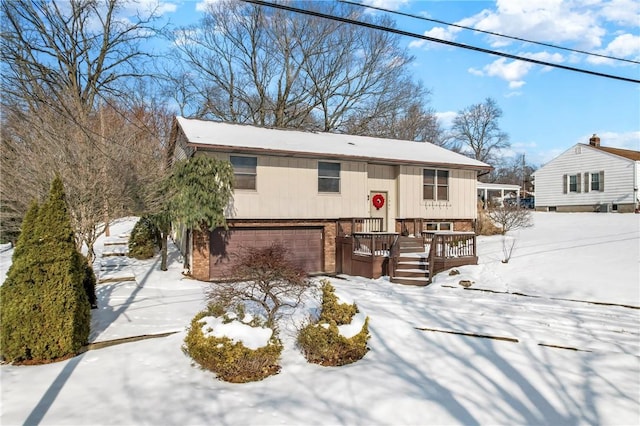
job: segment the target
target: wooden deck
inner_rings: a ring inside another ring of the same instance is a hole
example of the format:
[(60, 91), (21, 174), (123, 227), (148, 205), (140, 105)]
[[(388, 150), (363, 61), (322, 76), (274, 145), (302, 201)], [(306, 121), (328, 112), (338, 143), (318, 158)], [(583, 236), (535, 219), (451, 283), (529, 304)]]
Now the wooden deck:
[(336, 272), (375, 279), (388, 275), (393, 283), (422, 286), (428, 285), (435, 274), (454, 267), (478, 263), (476, 237), (474, 232), (438, 231), (426, 231), (414, 236), (401, 236), (397, 233), (374, 231), (383, 227), (377, 218), (354, 218), (341, 220), (338, 224), (338, 235), (336, 239)]

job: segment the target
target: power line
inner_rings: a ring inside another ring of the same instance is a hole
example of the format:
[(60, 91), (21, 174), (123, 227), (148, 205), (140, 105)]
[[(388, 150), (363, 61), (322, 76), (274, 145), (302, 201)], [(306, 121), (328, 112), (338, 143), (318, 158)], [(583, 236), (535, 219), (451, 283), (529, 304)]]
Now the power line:
[(342, 17), (298, 8), (281, 4), (273, 3), (261, 0), (242, 0), (242, 1), (262, 6), (271, 7), (279, 9), (303, 14), (332, 20), (376, 30), (388, 32), (404, 36), (421, 39), (433, 42), (503, 57), (510, 59), (537, 64), (600, 77), (635, 83), (640, 83), (640, 80), (627, 77), (603, 73), (585, 69), (567, 66), (497, 51), (456, 42), (435, 38), (406, 31)]
[(561, 50), (593, 56), (636, 64), (640, 64), (640, 62), (638, 61), (601, 54), (556, 45), (548, 43), (540, 42), (493, 32), (465, 26), (444, 21), (399, 11), (394, 11), (380, 7), (369, 5), (347, 0), (337, 0), (342, 3), (343, 3), (381, 11), (394, 14), (441, 24), (454, 27), (473, 31), (490, 35), (524, 42), (553, 48)]

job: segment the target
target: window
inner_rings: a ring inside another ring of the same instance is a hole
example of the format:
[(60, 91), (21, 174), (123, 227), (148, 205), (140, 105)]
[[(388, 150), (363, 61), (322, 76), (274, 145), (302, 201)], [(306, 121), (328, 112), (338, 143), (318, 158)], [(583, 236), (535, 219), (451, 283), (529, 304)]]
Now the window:
[(256, 181), (257, 157), (230, 156), (230, 161), (234, 170), (234, 189), (241, 189), (256, 190)]
[(340, 191), (340, 163), (320, 162), (319, 160), (318, 165), (318, 192), (339, 193)]
[(427, 222), (424, 226), (424, 230), (427, 231), (450, 231), (454, 228), (453, 227), (451, 222)]
[(448, 183), (449, 171), (444, 170), (424, 169), (423, 172), (423, 200), (448, 200)]
[(591, 173), (591, 185), (590, 189), (593, 191), (599, 191), (600, 186), (599, 183), (599, 177), (600, 177), (598, 173)]
[(581, 191), (581, 185), (582, 179), (581, 181), (582, 174), (576, 174), (574, 175), (563, 175), (563, 193), (571, 192), (580, 193)]
[(569, 178), (569, 192), (577, 192), (577, 184), (578, 180), (576, 175), (570, 175)]

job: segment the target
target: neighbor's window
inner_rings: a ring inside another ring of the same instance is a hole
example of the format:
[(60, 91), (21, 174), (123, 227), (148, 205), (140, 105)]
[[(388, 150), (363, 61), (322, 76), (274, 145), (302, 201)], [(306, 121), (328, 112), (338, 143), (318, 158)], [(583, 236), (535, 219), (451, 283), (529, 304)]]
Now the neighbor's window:
[(602, 181), (601, 183), (601, 176), (603, 179), (604, 172), (597, 172), (595, 173), (591, 173), (591, 190), (594, 191), (602, 191), (603, 183)]
[(318, 192), (340, 193), (340, 163), (323, 162), (319, 161), (318, 164)]
[(230, 156), (230, 161), (234, 170), (234, 189), (243, 189), (256, 190), (256, 181), (257, 157)]
[(578, 179), (577, 175), (570, 175), (569, 178), (569, 192), (578, 192)]
[(423, 199), (428, 200), (448, 200), (448, 185), (449, 171), (445, 170), (423, 169)]

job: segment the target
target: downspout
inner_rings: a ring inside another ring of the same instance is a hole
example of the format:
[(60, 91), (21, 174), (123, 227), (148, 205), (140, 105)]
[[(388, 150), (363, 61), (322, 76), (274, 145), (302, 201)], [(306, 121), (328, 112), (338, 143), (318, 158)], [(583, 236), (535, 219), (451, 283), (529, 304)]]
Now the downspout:
[(640, 213), (640, 200), (638, 197), (638, 169), (640, 166), (640, 161), (635, 161), (634, 168), (634, 174), (633, 191), (634, 213)]

